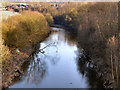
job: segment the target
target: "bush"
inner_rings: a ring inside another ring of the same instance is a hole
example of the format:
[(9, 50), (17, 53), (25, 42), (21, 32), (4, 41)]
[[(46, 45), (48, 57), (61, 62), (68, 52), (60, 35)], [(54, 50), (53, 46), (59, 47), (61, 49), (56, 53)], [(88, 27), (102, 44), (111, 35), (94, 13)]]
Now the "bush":
[(49, 25), (53, 25), (54, 23), (53, 18), (50, 13), (47, 13), (45, 16), (47, 21)]
[(5, 40), (5, 44), (6, 44), (10, 47), (18, 48), (22, 51), (24, 51), (28, 49), (32, 45), (34, 45), (43, 40), (46, 35), (47, 35), (49, 31), (49, 27), (47, 22), (44, 16), (41, 14), (37, 12), (25, 12), (23, 13), (22, 14), (22, 15), (13, 16), (9, 18), (5, 21), (3, 23), (3, 27), (2, 31), (3, 39)]

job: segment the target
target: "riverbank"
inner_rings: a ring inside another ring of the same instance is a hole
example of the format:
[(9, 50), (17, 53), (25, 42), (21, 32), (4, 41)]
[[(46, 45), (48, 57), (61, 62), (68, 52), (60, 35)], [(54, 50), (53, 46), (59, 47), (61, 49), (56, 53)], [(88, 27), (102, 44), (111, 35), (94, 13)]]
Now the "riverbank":
[[(50, 8), (50, 6), (46, 12), (46, 8), (45, 11), (45, 13), (52, 13), (48, 15), (45, 16), (48, 17), (52, 17), (50, 16), (51, 14), (54, 18), (55, 24), (60, 24), (70, 29), (67, 30), (71, 31), (71, 33), (77, 32), (75, 36), (77, 38), (78, 46), (79, 47), (83, 48), (83, 49), (85, 52), (86, 56), (90, 57), (89, 58), (89, 62), (94, 66), (92, 68), (97, 72), (97, 76), (103, 79), (104, 79), (104, 84), (103, 84), (105, 88), (115, 88), (119, 87), (119, 82), (120, 78), (119, 76), (120, 74), (119, 69), (120, 65), (118, 64), (120, 60), (119, 59), (119, 53), (120, 51), (118, 50), (119, 46), (119, 40), (118, 38), (120, 34), (117, 27), (118, 27), (118, 4), (116, 3), (100, 3), (90, 4), (83, 6), (80, 5), (71, 7), (72, 4), (71, 2), (71, 5), (69, 4), (66, 5), (61, 8)], [(13, 23), (14, 28), (14, 32), (9, 32), (8, 35), (9, 37), (12, 36), (14, 36), (12, 38), (5, 37), (6, 44), (10, 47), (15, 46), (15, 51), (18, 47), (18, 50), (22, 51), (23, 54), (18, 53), (14, 56), (12, 57), (18, 56), (17, 58), (13, 59), (13, 64), (15, 61), (18, 65), (19, 61), (20, 60), (14, 61), (15, 59), (20, 58), (25, 55), (27, 59), (29, 56), (30, 51), (32, 52), (31, 48), (35, 48), (36, 44), (36, 41), (40, 41), (39, 38), (39, 34), (41, 35), (40, 32), (36, 35), (36, 31), (31, 33), (31, 29), (32, 30), (35, 29), (36, 25), (34, 28), (31, 28), (31, 27), (35, 25), (33, 24), (34, 22), (32, 24), (28, 22), (27, 23), (22, 22), (22, 24), (20, 23), (19, 30), (17, 33), (17, 39), (15, 32), (18, 28), (15, 27)], [(49, 20), (48, 18), (48, 22), (51, 23), (52, 22), (52, 18)], [(30, 34), (30, 37), (25, 37), (25, 40), (23, 36), (28, 36), (26, 35)], [(17, 69), (18, 70), (16, 74), (19, 72), (20, 73), (22, 73), (23, 72)], [(44, 11), (44, 7), (43, 10), (41, 8), (40, 12), (42, 12)], [(26, 28), (27, 24), (29, 26), (31, 26), (29, 29), (28, 27)], [(27, 46), (25, 45), (31, 44), (32, 41), (32, 45)], [(26, 31), (26, 32), (24, 32), (23, 27)], [(83, 66), (79, 68), (84, 68), (84, 66), (80, 65)], [(49, 9), (53, 9), (56, 11), (54, 11)], [(22, 33), (24, 34), (19, 34), (19, 32)], [(60, 13), (59, 11), (64, 11)], [(69, 9), (65, 9), (65, 7), (67, 8)], [(40, 26), (44, 26), (44, 23), (43, 25)], [(30, 33), (25, 33), (28, 32), (30, 32)], [(13, 76), (16, 77), (16, 75)], [(93, 84), (96, 85), (96, 83)], [(67, 7), (69, 6), (70, 8)], [(21, 27), (23, 24), (22, 28)], [(20, 44), (23, 43), (25, 44)], [(12, 69), (12, 64), (11, 67)], [(57, 16), (56, 14), (57, 12)], [(21, 37), (22, 35), (22, 39)]]
[(55, 17), (55, 24), (58, 24), (63, 25), (67, 27), (72, 28), (73, 31), (71, 32), (77, 32), (76, 38), (77, 36), (78, 40), (78, 45), (84, 49), (86, 55), (92, 60), (89, 61), (93, 64), (96, 71), (97, 73), (98, 71), (98, 76), (104, 79), (104, 84), (105, 88), (117, 88), (119, 87), (120, 73), (118, 72), (119, 70), (120, 65), (118, 63), (120, 62), (119, 58), (120, 56), (119, 51), (120, 53), (119, 46), (119, 35), (120, 33), (118, 29), (118, 3), (95, 3), (93, 4), (91, 3), (84, 6), (75, 6), (78, 8), (72, 8), (68, 13), (67, 9), (65, 14), (62, 14)]
[[(31, 55), (38, 50), (40, 43), (41, 42), (45, 40), (49, 35), (50, 31), (50, 28), (47, 22), (45, 17), (40, 13), (36, 12), (25, 12), (20, 15), (12, 16), (8, 18), (9, 19), (3, 21), (2, 28), (2, 37), (3, 41), (4, 41), (2, 50), (4, 50), (6, 51), (2, 51), (2, 85), (3, 89), (8, 87), (11, 83), (13, 79), (23, 74), (23, 72), (21, 68), (22, 64), (26, 61), (30, 59)], [(8, 47), (9, 51), (9, 52), (3, 48)], [(6, 57), (11, 56), (8, 58)], [(30, 17), (32, 18), (29, 18)]]
[[(77, 47), (76, 40), (73, 33), (72, 33), (73, 35), (65, 30), (65, 29), (57, 27), (51, 27), (53, 31), (46, 40), (40, 43), (40, 48), (42, 52), (43, 53), (39, 52), (35, 53), (30, 61), (26, 62), (23, 66), (24, 74), (20, 76), (22, 77), (16, 78), (13, 82), (13, 83), (9, 88), (48, 88), (62, 88), (60, 87), (69, 88), (87, 88), (91, 87), (92, 88), (91, 84), (92, 82), (88, 80), (88, 78), (91, 79), (82, 73), (80, 69), (79, 71), (78, 68), (82, 66), (78, 65), (78, 57), (79, 57), (77, 53), (78, 51), (82, 52), (82, 50)], [(88, 72), (89, 74), (93, 72)], [(97, 82), (97, 80), (93, 81), (96, 82)], [(94, 73), (93, 75), (95, 75)], [(62, 78), (61, 76), (62, 74)], [(53, 83), (50, 83), (51, 82)]]
[[(31, 57), (39, 48), (40, 47), (35, 47), (33, 48), (31, 44), (31, 48), (28, 49), (29, 53), (21, 53), (17, 55), (16, 54), (12, 54), (13, 59), (11, 61), (10, 59), (9, 66), (5, 67), (2, 67), (2, 87), (3, 89), (7, 88), (11, 85), (12, 81), (13, 80), (17, 77), (20, 77), (23, 73), (24, 75), (22, 68), (21, 68), (24, 62), (29, 61)], [(44, 36), (44, 41), (48, 36), (48, 34), (45, 38)], [(36, 45), (39, 46), (39, 45), (40, 44)]]

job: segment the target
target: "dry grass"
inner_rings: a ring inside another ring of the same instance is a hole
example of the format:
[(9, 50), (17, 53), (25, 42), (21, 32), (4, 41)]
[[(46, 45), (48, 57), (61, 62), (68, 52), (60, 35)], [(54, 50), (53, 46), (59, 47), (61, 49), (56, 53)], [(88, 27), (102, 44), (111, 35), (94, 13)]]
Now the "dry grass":
[(3, 63), (5, 61), (10, 60), (11, 56), (11, 53), (8, 47), (4, 45), (2, 45), (2, 55), (1, 55)]
[[(2, 47), (1, 56), (1, 61), (0, 61), (2, 64), (2, 66), (7, 67), (8, 65), (8, 64), (12, 58), (12, 55), (10, 49), (2, 43)], [(2, 68), (2, 67), (1, 66), (1, 68)]]

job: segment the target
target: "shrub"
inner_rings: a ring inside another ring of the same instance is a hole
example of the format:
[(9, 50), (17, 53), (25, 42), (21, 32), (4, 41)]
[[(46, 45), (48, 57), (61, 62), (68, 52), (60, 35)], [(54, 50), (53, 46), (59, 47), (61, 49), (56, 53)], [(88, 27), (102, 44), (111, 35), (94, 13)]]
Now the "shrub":
[(54, 23), (53, 18), (50, 13), (47, 13), (45, 16), (47, 21), (49, 25), (53, 25)]
[(5, 41), (5, 45), (6, 43), (9, 47), (13, 47), (18, 48), (22, 51), (24, 51), (28, 49), (30, 46), (31, 48), (31, 44), (34, 45), (43, 40), (46, 35), (49, 31), (49, 27), (47, 22), (44, 16), (41, 14), (37, 12), (25, 12), (23, 13), (22, 14), (22, 15), (13, 16), (9, 18), (5, 21), (3, 23), (3, 28), (2, 30), (3, 38)]

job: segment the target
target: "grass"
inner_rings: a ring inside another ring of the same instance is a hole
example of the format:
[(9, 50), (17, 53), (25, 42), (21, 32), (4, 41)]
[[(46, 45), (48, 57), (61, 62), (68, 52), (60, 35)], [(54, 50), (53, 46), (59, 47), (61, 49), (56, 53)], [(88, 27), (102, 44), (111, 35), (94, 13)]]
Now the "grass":
[(8, 47), (4, 45), (2, 45), (2, 56), (1, 54), (2, 60), (3, 62), (8, 61), (9, 61), (11, 57), (11, 53)]

